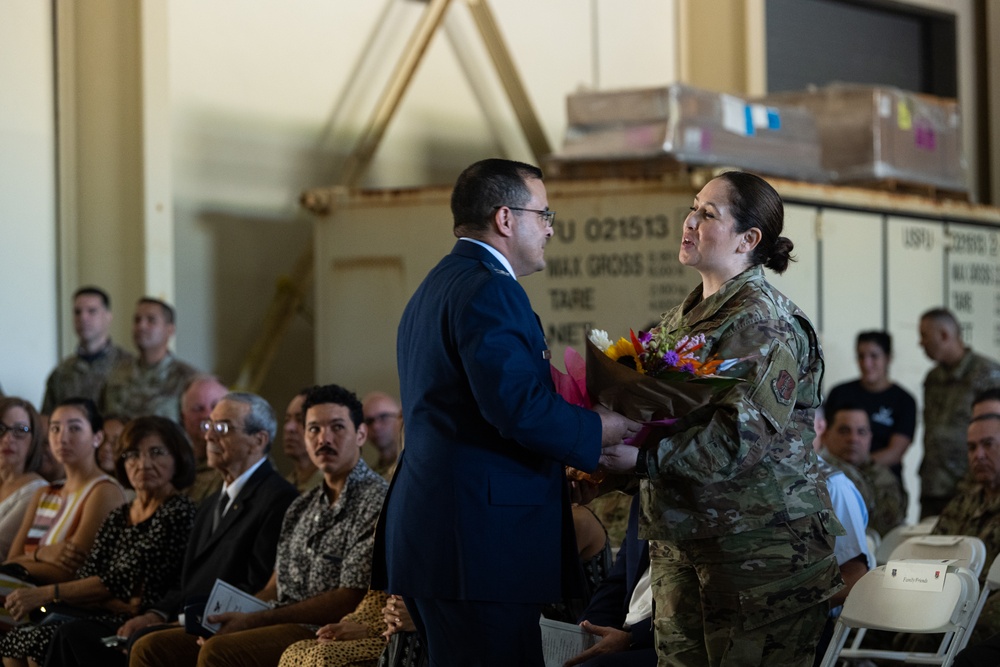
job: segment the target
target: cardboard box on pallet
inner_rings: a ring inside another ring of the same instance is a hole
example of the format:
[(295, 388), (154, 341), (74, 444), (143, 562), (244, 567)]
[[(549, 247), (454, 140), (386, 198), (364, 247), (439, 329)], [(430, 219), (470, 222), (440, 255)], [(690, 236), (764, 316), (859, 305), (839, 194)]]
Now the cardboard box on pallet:
[(736, 96), (709, 91), (682, 84), (672, 84), (665, 87), (571, 94), (567, 100), (569, 124), (563, 148), (552, 156), (558, 162), (593, 160), (620, 160), (624, 158), (652, 158), (666, 155), (684, 164), (740, 167), (768, 174), (806, 180), (825, 180), (821, 165), (818, 133), (812, 115), (801, 108), (750, 102)]
[(955, 100), (908, 92), (893, 88), (845, 84), (832, 85), (803, 92), (787, 92), (768, 95), (760, 101), (767, 104), (797, 105), (809, 110), (815, 117), (821, 140), (823, 165), (835, 183), (867, 183), (893, 181), (914, 185), (924, 185), (951, 191), (968, 192), (966, 165), (963, 154), (959, 107)]

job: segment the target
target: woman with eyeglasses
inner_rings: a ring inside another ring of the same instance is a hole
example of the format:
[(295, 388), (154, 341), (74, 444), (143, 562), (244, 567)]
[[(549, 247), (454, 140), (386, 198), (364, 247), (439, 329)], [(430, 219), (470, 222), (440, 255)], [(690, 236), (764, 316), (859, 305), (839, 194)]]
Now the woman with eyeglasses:
[(0, 398), (0, 554), (7, 555), (17, 534), (25, 514), (37, 490), (47, 484), (37, 472), (40, 466), (44, 444), (44, 436), (39, 415), (31, 403), (16, 397)]
[(75, 574), (89, 550), (101, 524), (111, 511), (126, 501), (121, 485), (97, 466), (95, 452), (103, 437), (103, 421), (92, 400), (82, 398), (65, 400), (57, 406), (50, 418), (48, 436), (53, 457), (64, 467), (65, 479), (51, 483), (38, 491), (29, 507), (35, 508), (26, 513), (9, 552), (7, 561), (0, 569), (6, 573), (29, 582), (46, 584), (68, 580)]
[[(113, 636), (124, 621), (147, 608), (179, 583), (184, 552), (193, 526), (196, 505), (178, 490), (190, 484), (194, 475), (192, 448), (181, 427), (167, 418), (146, 415), (129, 422), (121, 434), (122, 452), (116, 462), (116, 473), (121, 480), (137, 494), (134, 500), (115, 509), (102, 525), (86, 560), (73, 581), (17, 590), (8, 595), (5, 606), (15, 619), (22, 619), (41, 606), (57, 616), (40, 625), (17, 629), (7, 634), (0, 643), (0, 652), (6, 665), (44, 663), (50, 641), (59, 627), (67, 623), (73, 623), (74, 638), (100, 645), (103, 637)], [(121, 650), (108, 648), (106, 664), (125, 663), (125, 657)], [(54, 664), (67, 664), (64, 659), (57, 656)]]

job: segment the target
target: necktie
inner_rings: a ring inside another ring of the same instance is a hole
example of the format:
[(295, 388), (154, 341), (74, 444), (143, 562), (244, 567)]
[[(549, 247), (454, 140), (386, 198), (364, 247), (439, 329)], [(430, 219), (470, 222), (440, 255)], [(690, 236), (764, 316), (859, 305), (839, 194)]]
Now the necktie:
[(213, 532), (216, 530), (224, 514), (229, 501), (229, 495), (223, 490), (220, 494), (218, 504), (215, 511), (213, 519)]

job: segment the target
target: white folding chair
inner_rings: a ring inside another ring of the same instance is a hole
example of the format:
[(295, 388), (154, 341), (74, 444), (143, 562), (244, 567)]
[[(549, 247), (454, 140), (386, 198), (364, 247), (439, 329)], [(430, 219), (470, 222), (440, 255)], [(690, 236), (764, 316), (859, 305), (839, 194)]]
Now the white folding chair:
[(890, 556), (895, 548), (902, 542), (914, 536), (930, 534), (933, 528), (933, 524), (922, 524), (907, 525), (897, 526), (883, 536), (875, 554), (877, 564), (882, 565), (888, 562)]
[[(925, 664), (950, 665), (956, 653), (963, 645), (979, 595), (979, 586), (976, 576), (967, 568), (949, 566), (946, 571), (940, 592), (883, 586), (887, 567), (883, 565), (868, 572), (856, 583), (849, 594), (837, 623), (828, 649), (821, 663), (822, 667), (832, 667), (841, 659), (884, 659)], [(865, 629), (924, 634), (945, 633), (936, 654), (859, 648)], [(851, 629), (858, 629), (849, 648), (845, 647)]]
[(900, 543), (889, 556), (889, 560), (909, 559), (938, 560), (954, 559), (956, 567), (967, 567), (978, 579), (985, 565), (986, 553), (985, 544), (978, 537), (963, 535), (916, 535)]

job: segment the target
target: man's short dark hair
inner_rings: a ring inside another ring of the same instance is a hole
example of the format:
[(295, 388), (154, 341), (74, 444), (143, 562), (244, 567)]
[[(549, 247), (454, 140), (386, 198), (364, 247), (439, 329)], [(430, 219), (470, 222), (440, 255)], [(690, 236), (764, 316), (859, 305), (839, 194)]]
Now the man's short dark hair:
[(83, 286), (76, 290), (73, 295), (74, 302), (79, 296), (90, 295), (99, 297), (103, 305), (106, 309), (110, 310), (110, 297), (105, 291), (95, 286)]
[(164, 301), (153, 297), (145, 296), (138, 300), (137, 304), (142, 304), (144, 303), (157, 305), (163, 310), (165, 320), (169, 324), (175, 324), (175, 311), (173, 307)]
[(525, 182), (531, 179), (541, 180), (543, 175), (540, 169), (530, 164), (497, 158), (493, 158), (477, 162), (466, 168), (458, 178), (451, 196), (451, 206), (455, 230), (460, 230), (464, 233), (484, 232), (488, 229), (492, 213), (500, 206), (522, 207), (532, 198)]
[(887, 356), (892, 356), (892, 340), (891, 335), (887, 332), (878, 330), (862, 331), (857, 335), (856, 346), (860, 346), (863, 343), (873, 343), (879, 346)]
[(308, 390), (302, 409), (304, 416), (314, 405), (331, 404), (342, 405), (348, 409), (352, 421), (357, 430), (363, 422), (363, 411), (362, 404), (354, 392), (335, 384), (315, 386)]
[(982, 391), (976, 394), (973, 399), (972, 406), (974, 406), (987, 401), (996, 401), (1000, 402), (1000, 387), (994, 387)]
[(826, 417), (829, 428), (832, 428), (836, 418), (836, 415), (842, 412), (853, 411), (859, 411), (864, 413), (869, 422), (869, 429), (870, 427), (870, 418), (865, 408), (860, 403), (852, 402), (844, 402), (831, 407), (827, 407)]
[(952, 327), (956, 332), (961, 333), (961, 328), (957, 319), (951, 311), (945, 308), (934, 308), (923, 313), (920, 318), (920, 321), (929, 320)]

